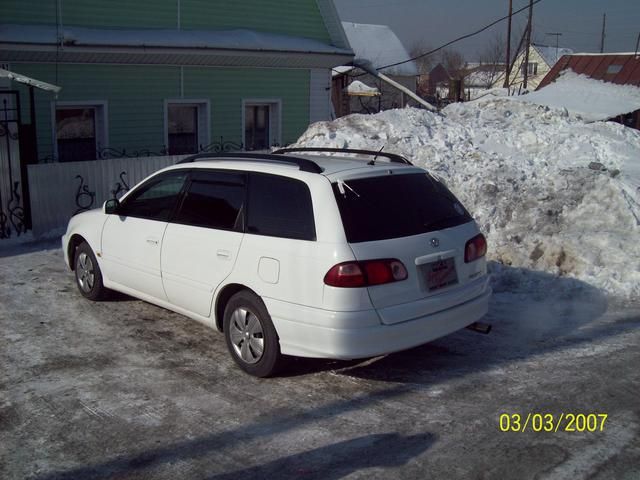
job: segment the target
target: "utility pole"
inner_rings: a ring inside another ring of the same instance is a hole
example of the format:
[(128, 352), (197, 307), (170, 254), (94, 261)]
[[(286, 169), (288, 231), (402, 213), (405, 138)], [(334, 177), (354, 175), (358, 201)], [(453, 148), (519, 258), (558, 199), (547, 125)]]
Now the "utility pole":
[(503, 88), (509, 88), (509, 79), (511, 71), (510, 65), (511, 63), (511, 53), (510, 49), (511, 45), (510, 41), (511, 37), (512, 17), (512, 0), (509, 0), (509, 16), (508, 21), (507, 44), (506, 52), (505, 73), (505, 78)]
[(558, 57), (559, 44), (558, 41), (559, 36), (562, 36), (562, 33), (546, 33), (546, 35), (555, 36), (556, 38), (556, 54), (555, 61), (557, 62), (559, 58)]
[(601, 36), (600, 53), (604, 53), (605, 32), (606, 20), (606, 13), (603, 14), (602, 31)]
[(532, 20), (532, 16), (533, 0), (529, 0), (529, 14), (527, 28), (527, 32), (526, 47), (524, 65), (524, 76), (523, 87), (526, 91), (528, 84), (528, 75), (529, 55), (531, 36)]

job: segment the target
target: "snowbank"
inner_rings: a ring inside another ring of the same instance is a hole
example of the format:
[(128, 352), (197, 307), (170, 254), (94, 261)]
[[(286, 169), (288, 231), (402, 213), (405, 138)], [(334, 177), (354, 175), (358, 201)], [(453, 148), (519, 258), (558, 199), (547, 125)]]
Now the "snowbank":
[(442, 116), (419, 109), (392, 110), (373, 115), (352, 115), (330, 122), (312, 124), (295, 146), (319, 146), (381, 149), (398, 152), (442, 177), (473, 214), (488, 238), (490, 249), (489, 258), (507, 265), (572, 277), (625, 297), (640, 296), (640, 210), (637, 186), (640, 161), (640, 132), (609, 122), (588, 124), (568, 113), (505, 98), (489, 97), (480, 101), (449, 105)]
[(619, 85), (590, 78), (585, 75), (580, 75), (570, 70), (565, 70), (556, 81), (537, 91), (514, 98), (514, 99), (557, 108), (565, 108), (570, 112), (580, 115), (585, 121), (592, 121), (605, 120), (640, 109), (640, 88), (630, 85)]

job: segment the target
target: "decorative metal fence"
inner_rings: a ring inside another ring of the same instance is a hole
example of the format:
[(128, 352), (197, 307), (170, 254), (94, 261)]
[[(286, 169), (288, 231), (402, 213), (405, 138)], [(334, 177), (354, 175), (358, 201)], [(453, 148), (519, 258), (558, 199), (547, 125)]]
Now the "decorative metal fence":
[(19, 143), (20, 109), (18, 92), (9, 91), (0, 93), (0, 240), (23, 234), (27, 230), (24, 205)]
[[(129, 151), (125, 149), (109, 148), (102, 149), (96, 152), (97, 160), (73, 162), (54, 162), (52, 157), (41, 158), (39, 164), (28, 166), (31, 212), (34, 236), (58, 233), (66, 226), (71, 216), (84, 211), (100, 207), (108, 198), (118, 198), (132, 186), (159, 169), (173, 164), (188, 155), (167, 155), (167, 150), (163, 147), (155, 151), (144, 149)], [(225, 141), (221, 136), (220, 141), (200, 146), (199, 153), (222, 153), (242, 150), (242, 145), (232, 141)]]
[[(157, 148), (141, 148), (134, 150), (127, 150), (126, 148), (104, 147), (98, 146), (93, 156), (95, 160), (117, 159), (128, 158), (141, 158), (173, 155), (165, 145)], [(219, 140), (205, 145), (199, 144), (198, 151), (192, 153), (221, 153), (239, 151), (243, 150), (243, 145), (234, 141), (226, 140), (221, 136)], [(38, 159), (38, 163), (56, 163), (57, 161), (53, 154), (49, 154)], [(91, 158), (86, 160), (92, 160)]]

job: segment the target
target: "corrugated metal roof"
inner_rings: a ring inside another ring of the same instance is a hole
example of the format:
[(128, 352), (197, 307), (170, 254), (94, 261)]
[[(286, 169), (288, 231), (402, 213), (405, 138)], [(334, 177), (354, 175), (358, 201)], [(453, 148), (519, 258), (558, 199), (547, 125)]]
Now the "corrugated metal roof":
[(555, 65), (538, 86), (538, 90), (556, 80), (561, 72), (565, 70), (570, 69), (579, 74), (583, 74), (595, 79), (617, 84), (640, 86), (640, 56), (628, 53), (622, 54), (576, 54), (563, 56)]
[(57, 45), (56, 28), (48, 25), (0, 25), (0, 55), (5, 61), (22, 62), (126, 63), (188, 65), (313, 68), (327, 68), (351, 62), (353, 55), (351, 51), (310, 39), (246, 30), (210, 31), (153, 29), (95, 29), (80, 27), (65, 27), (62, 33), (62, 45)]
[(45, 63), (49, 62), (72, 63), (162, 65), (207, 66), (233, 67), (298, 68), (330, 68), (343, 63), (351, 58), (340, 55), (272, 52), (248, 53), (213, 50), (165, 49), (147, 50), (121, 49), (117, 50), (95, 49), (80, 47), (67, 47), (57, 54), (54, 48), (27, 50), (17, 46), (0, 46), (0, 53), (4, 61), (9, 63), (18, 62)]

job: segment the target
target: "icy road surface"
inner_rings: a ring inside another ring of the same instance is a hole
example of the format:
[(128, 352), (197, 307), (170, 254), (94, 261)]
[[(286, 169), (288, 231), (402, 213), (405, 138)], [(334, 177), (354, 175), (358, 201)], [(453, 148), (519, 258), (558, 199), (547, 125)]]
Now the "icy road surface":
[[(221, 335), (179, 315), (122, 295), (103, 303), (87, 302), (77, 291), (56, 244), (54, 251), (24, 246), (0, 252), (0, 479), (108, 479), (384, 479), (467, 478), (490, 479), (631, 479), (640, 477), (640, 327), (640, 307), (604, 296), (600, 290), (576, 280), (507, 267), (499, 275), (487, 320), (495, 327), (488, 337), (465, 330), (409, 351), (357, 363), (296, 359), (283, 377), (265, 380), (248, 377), (235, 368)], [(602, 432), (500, 432), (499, 419), (502, 414), (608, 414)]]

